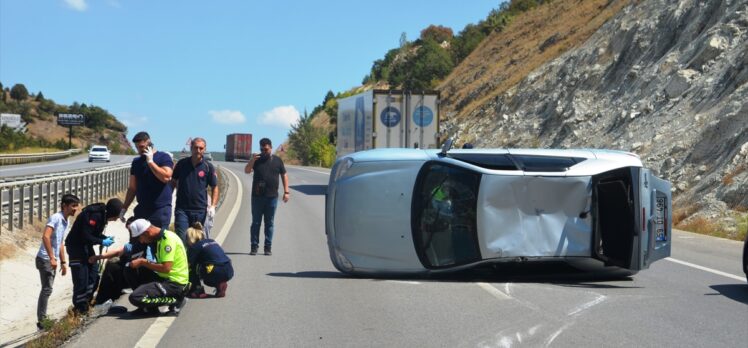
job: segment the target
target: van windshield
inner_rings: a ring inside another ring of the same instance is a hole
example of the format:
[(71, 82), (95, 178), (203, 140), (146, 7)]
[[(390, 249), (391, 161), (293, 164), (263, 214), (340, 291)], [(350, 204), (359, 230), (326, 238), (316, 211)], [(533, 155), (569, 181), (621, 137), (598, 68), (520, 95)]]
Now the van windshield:
[(437, 268), (470, 263), (481, 259), (479, 248), (477, 242), (477, 197), (481, 174), (466, 169), (437, 162), (429, 162), (421, 169), (416, 184), (413, 203), (412, 228), (419, 258), (426, 268)]

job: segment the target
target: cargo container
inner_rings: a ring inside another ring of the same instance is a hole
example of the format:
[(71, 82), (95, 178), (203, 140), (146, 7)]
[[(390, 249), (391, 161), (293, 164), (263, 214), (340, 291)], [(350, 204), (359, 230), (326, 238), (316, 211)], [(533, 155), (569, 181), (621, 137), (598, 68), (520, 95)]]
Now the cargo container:
[(439, 146), (438, 136), (439, 132), (439, 92), (429, 91), (415, 93), (399, 90), (371, 90), (338, 100), (337, 139), (337, 156), (339, 157), (353, 152), (377, 148), (414, 148), (433, 149)]
[(226, 152), (225, 157), (226, 161), (249, 160), (252, 153), (252, 134), (235, 133), (227, 135), (225, 148)]

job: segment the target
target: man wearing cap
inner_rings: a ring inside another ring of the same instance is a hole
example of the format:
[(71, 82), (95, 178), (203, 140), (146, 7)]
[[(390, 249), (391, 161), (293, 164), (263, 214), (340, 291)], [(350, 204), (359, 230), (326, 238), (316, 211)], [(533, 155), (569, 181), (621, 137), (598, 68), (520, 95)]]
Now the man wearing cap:
[(107, 247), (114, 243), (113, 238), (104, 236), (103, 232), (108, 222), (117, 220), (123, 204), (121, 200), (114, 198), (105, 203), (97, 203), (86, 206), (77, 217), (65, 241), (69, 258), (73, 284), (73, 304), (77, 312), (81, 314), (87, 314), (98, 279), (97, 269), (88, 259), (95, 254), (93, 245), (101, 245)]
[(168, 228), (171, 221), (172, 209), (172, 187), (170, 182), (174, 165), (173, 158), (167, 153), (155, 150), (147, 132), (138, 132), (132, 140), (137, 149), (139, 156), (132, 161), (128, 187), (124, 203), (124, 208), (121, 218), (124, 223), (124, 213), (129, 207), (135, 198), (137, 198), (137, 205), (134, 210), (135, 217), (147, 219), (153, 224), (160, 227)]
[(137, 219), (129, 227), (132, 238), (137, 238), (141, 244), (156, 244), (156, 262), (151, 262), (144, 258), (133, 259), (130, 263), (130, 267), (136, 268), (144, 267), (153, 271), (159, 276), (160, 280), (141, 285), (130, 294), (129, 301), (138, 308), (138, 312), (145, 313), (156, 310), (160, 306), (168, 304), (170, 311), (177, 316), (186, 302), (185, 296), (189, 283), (189, 272), (187, 254), (181, 238), (171, 231), (153, 225), (146, 219)]

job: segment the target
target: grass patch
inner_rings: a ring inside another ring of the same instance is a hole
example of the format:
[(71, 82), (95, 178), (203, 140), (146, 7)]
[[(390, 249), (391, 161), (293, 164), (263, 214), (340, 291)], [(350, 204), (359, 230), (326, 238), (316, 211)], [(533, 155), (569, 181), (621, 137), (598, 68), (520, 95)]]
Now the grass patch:
[[(735, 218), (736, 224), (735, 229), (729, 229), (721, 223), (701, 216), (695, 217), (677, 224), (676, 228), (683, 230), (696, 233), (723, 238), (740, 241), (744, 241), (748, 233), (748, 214), (736, 213)], [(673, 218), (675, 221), (675, 213)]]
[(26, 147), (21, 149), (13, 150), (4, 150), (0, 151), (0, 154), (20, 154), (41, 153), (56, 152), (65, 151), (60, 149), (56, 148), (32, 147)]
[(693, 204), (683, 207), (675, 208), (672, 214), (672, 223), (675, 227), (702, 208), (697, 204)]
[(743, 214), (741, 215), (743, 216), (738, 218), (738, 236), (739, 240), (745, 240), (748, 235), (748, 214)]
[(76, 314), (71, 307), (66, 315), (58, 321), (48, 320), (42, 323), (45, 331), (38, 337), (26, 343), (25, 347), (36, 348), (59, 347), (77, 332), (84, 324), (82, 317)]

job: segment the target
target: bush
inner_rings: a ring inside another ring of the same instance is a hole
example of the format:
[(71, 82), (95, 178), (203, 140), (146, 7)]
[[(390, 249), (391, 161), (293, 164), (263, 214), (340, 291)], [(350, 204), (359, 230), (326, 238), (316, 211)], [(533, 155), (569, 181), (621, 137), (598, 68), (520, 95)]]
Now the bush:
[(16, 84), (11, 88), (10, 97), (15, 100), (20, 101), (27, 99), (29, 97), (29, 93), (25, 86), (22, 84)]
[(438, 43), (441, 43), (445, 41), (450, 42), (453, 37), (453, 33), (452, 29), (447, 27), (434, 25), (430, 25), (425, 29), (422, 30), (420, 34), (421, 41), (432, 40)]

